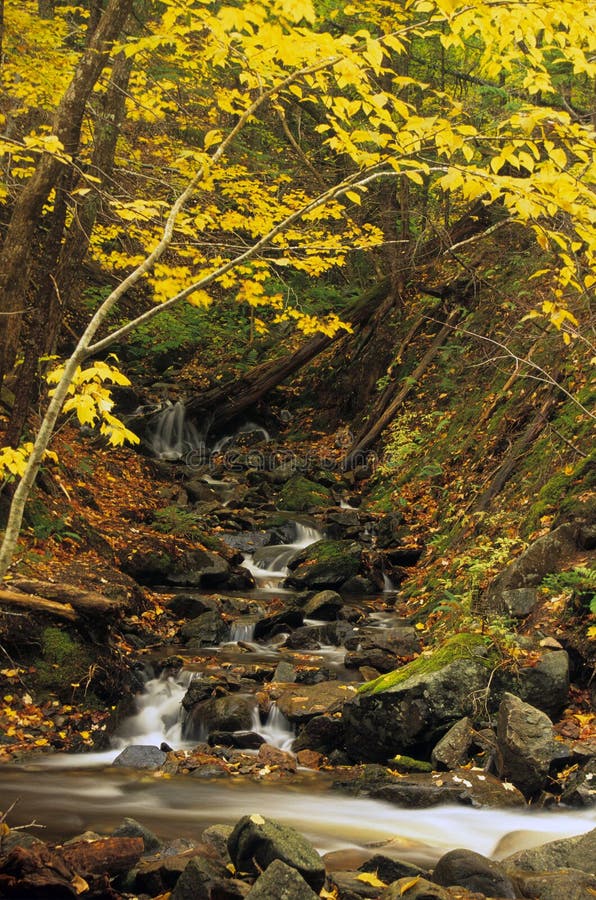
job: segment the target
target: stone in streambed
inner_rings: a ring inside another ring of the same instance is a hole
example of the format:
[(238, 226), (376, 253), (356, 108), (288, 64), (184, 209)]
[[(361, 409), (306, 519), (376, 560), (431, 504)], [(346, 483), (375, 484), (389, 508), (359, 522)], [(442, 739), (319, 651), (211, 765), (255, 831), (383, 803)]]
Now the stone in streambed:
[(555, 754), (554, 734), (552, 722), (545, 713), (525, 703), (513, 694), (505, 693), (499, 708), (497, 734), (500, 762), (500, 775), (515, 784), (524, 794), (531, 795), (542, 789), (547, 778), (551, 762)]
[(468, 717), (464, 717), (453, 725), (432, 750), (431, 761), (437, 769), (442, 768), (450, 770), (467, 763), (469, 758), (469, 752), (473, 742), (475, 733), (472, 720)]
[(229, 639), (230, 627), (216, 610), (203, 613), (180, 628), (179, 637), (184, 643), (192, 648), (200, 648), (206, 646), (215, 646)]
[(308, 588), (319, 590), (338, 588), (359, 572), (362, 561), (362, 546), (354, 541), (338, 541), (320, 540), (299, 551), (288, 563), (291, 573), (285, 582), (289, 587)]
[(211, 900), (212, 894), (212, 888), (215, 882), (227, 877), (229, 873), (223, 864), (217, 861), (200, 856), (196, 856), (191, 858), (178, 880), (171, 894), (170, 900)]
[(276, 698), (277, 707), (290, 721), (299, 723), (315, 716), (334, 711), (342, 706), (344, 702), (355, 694), (357, 685), (343, 682), (324, 682), (311, 685), (303, 684), (287, 685)]
[(246, 896), (247, 900), (318, 900), (319, 895), (312, 890), (297, 870), (279, 860), (275, 860), (259, 877)]
[(331, 506), (333, 502), (332, 492), (328, 488), (301, 475), (295, 475), (286, 481), (280, 493), (277, 505), (278, 509), (299, 512), (303, 512), (311, 508), (318, 508)]
[(123, 821), (112, 833), (111, 837), (142, 837), (144, 844), (144, 853), (156, 853), (161, 849), (162, 843), (154, 833), (133, 818), (125, 817)]
[[(266, 819), (258, 814), (245, 816), (237, 823), (228, 840), (228, 851), (237, 871), (253, 874), (266, 869), (275, 861), (280, 861), (298, 872), (313, 890), (318, 891), (323, 887), (325, 880), (325, 869), (322, 859), (312, 846), (299, 832), (272, 819)], [(260, 895), (271, 899), (280, 894), (270, 893)], [(277, 866), (274, 872), (281, 868)]]
[(318, 592), (307, 601), (303, 608), (304, 617), (324, 621), (334, 620), (338, 618), (339, 613), (343, 606), (343, 599), (337, 592), (330, 590), (326, 590)]
[(440, 885), (447, 887), (458, 885), (470, 891), (482, 893), (489, 896), (514, 899), (517, 895), (513, 883), (501, 865), (475, 852), (464, 849), (456, 849), (442, 855), (432, 873), (432, 881)]
[(592, 829), (585, 834), (569, 838), (555, 840), (534, 848), (520, 851), (504, 858), (500, 862), (509, 870), (518, 869), (540, 873), (563, 868), (570, 868), (579, 870), (596, 875), (596, 829)]
[(183, 724), (183, 737), (188, 740), (201, 740), (202, 735), (217, 732), (249, 731), (251, 729), (254, 705), (253, 700), (241, 695), (228, 695), (220, 697), (211, 698), (195, 705), (188, 713)]
[(130, 745), (123, 750), (112, 762), (112, 766), (151, 770), (157, 770), (166, 762), (167, 754), (155, 746), (145, 745)]
[(384, 890), (380, 895), (380, 900), (402, 900), (406, 895), (408, 900), (454, 900), (453, 894), (444, 888), (431, 882), (423, 877), (414, 882), (410, 876), (396, 881)]

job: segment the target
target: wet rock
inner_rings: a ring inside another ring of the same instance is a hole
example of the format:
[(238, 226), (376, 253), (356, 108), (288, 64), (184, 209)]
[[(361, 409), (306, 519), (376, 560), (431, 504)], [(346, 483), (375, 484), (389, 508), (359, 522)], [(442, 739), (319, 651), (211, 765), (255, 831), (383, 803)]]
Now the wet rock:
[(285, 646), (290, 649), (297, 650), (315, 650), (319, 648), (320, 631), (318, 626), (302, 626), (292, 631), (288, 636), (285, 642)]
[(345, 656), (344, 661), (345, 668), (354, 668), (369, 667), (373, 669), (378, 673), (387, 673), (396, 669), (399, 664), (399, 658), (394, 654), (387, 650), (382, 649), (378, 647), (371, 647), (367, 649), (348, 651)]
[(264, 639), (265, 640), (277, 634), (291, 630), (302, 626), (304, 618), (302, 611), (295, 609), (286, 609), (280, 613), (264, 618), (257, 622), (255, 627), (254, 636), (256, 640)]
[(170, 900), (211, 900), (213, 883), (229, 875), (223, 863), (200, 856), (196, 856), (191, 858), (178, 880), (171, 894)]
[(320, 540), (299, 551), (288, 563), (291, 573), (286, 580), (288, 586), (298, 588), (310, 588), (318, 590), (338, 588), (359, 572), (362, 558), (362, 547), (355, 541), (338, 541)]
[(296, 752), (307, 749), (319, 752), (327, 755), (343, 745), (344, 730), (342, 719), (324, 715), (319, 715), (307, 721), (292, 744), (292, 750)]
[(313, 891), (309, 885), (297, 870), (280, 860), (274, 860), (258, 878), (247, 895), (247, 900), (273, 900), (277, 898), (285, 900), (318, 900), (318, 894)]
[(312, 750), (306, 749), (297, 752), (296, 757), (299, 765), (308, 768), (316, 770), (320, 769), (324, 765), (326, 760), (324, 755)]
[(372, 580), (362, 575), (355, 575), (345, 580), (341, 587), (342, 591), (346, 594), (357, 596), (364, 596), (375, 593), (379, 590)]
[(432, 874), (432, 881), (446, 887), (458, 885), (472, 891), (501, 898), (513, 898), (517, 896), (513, 883), (501, 865), (475, 852), (464, 849), (457, 849), (444, 854), (437, 863)]
[(130, 745), (123, 750), (112, 762), (112, 766), (123, 767), (127, 767), (137, 769), (158, 770), (166, 760), (167, 754), (159, 749), (158, 747), (146, 745)]
[(497, 731), (497, 739), (500, 758), (500, 775), (513, 783), (527, 796), (534, 794), (543, 787), (555, 752), (554, 738), (552, 722), (545, 713), (525, 703), (513, 694), (505, 693), (499, 708)]
[(230, 627), (216, 610), (203, 613), (183, 626), (180, 630), (179, 635), (184, 644), (192, 644), (192, 647), (200, 648), (206, 646), (215, 646), (229, 638)]
[(346, 749), (354, 760), (383, 761), (401, 753), (414, 749), (415, 755), (423, 756), (449, 729), (458, 720), (474, 712), (475, 697), (484, 697), (490, 677), (490, 666), (485, 657), (486, 651), (480, 636), (462, 634), (450, 639), (430, 657), (421, 657), (401, 668), (361, 687), (359, 694), (345, 705), (343, 713), (346, 736)]
[(216, 600), (193, 593), (179, 593), (166, 602), (165, 606), (175, 617), (180, 619), (184, 618), (193, 619), (206, 612), (217, 611), (219, 605)]
[(327, 621), (337, 619), (339, 612), (343, 606), (343, 599), (337, 592), (330, 590), (324, 590), (317, 593), (308, 600), (303, 608), (304, 617)]
[(362, 880), (361, 873), (350, 871), (334, 871), (329, 877), (330, 884), (337, 892), (338, 900), (359, 900), (360, 897), (364, 900), (374, 900), (379, 897), (383, 889), (383, 885), (375, 885), (366, 880)]
[(376, 873), (380, 880), (384, 881), (388, 885), (401, 878), (410, 877), (423, 877), (428, 874), (422, 869), (412, 863), (393, 858), (377, 853), (372, 856), (359, 866), (359, 871)]
[[(311, 845), (299, 832), (272, 819), (267, 819), (257, 814), (245, 816), (237, 823), (228, 841), (228, 851), (237, 870), (254, 874), (268, 868), (276, 860), (280, 861), (298, 872), (313, 890), (318, 891), (323, 887), (325, 880), (325, 869), (321, 858)], [(276, 894), (262, 895), (268, 899)]]
[(168, 574), (166, 579), (169, 583), (190, 586), (212, 587), (223, 584), (227, 579), (230, 572), (230, 565), (227, 561), (217, 554), (204, 549), (195, 549), (185, 552), (176, 562), (174, 566)]
[(211, 698), (196, 705), (190, 710), (183, 724), (183, 737), (188, 740), (201, 740), (203, 736), (215, 732), (249, 731), (252, 724), (254, 704), (253, 700), (241, 695), (228, 695), (220, 697)]
[(388, 887), (379, 895), (381, 900), (402, 900), (407, 893), (408, 900), (454, 900), (453, 895), (446, 889), (429, 881), (424, 878), (420, 878), (412, 885), (412, 878), (408, 877), (396, 881)]
[(295, 773), (297, 770), (296, 760), (293, 754), (266, 743), (262, 743), (257, 754), (256, 761), (257, 765), (262, 767), (267, 766), (271, 768), (275, 767), (285, 772)]
[(569, 838), (552, 841), (537, 847), (517, 852), (501, 860), (502, 864), (508, 871), (518, 869), (539, 873), (552, 871), (562, 868), (569, 868), (591, 873), (596, 872), (596, 828), (585, 834)]
[(395, 756), (391, 762), (391, 768), (400, 773), (409, 773), (416, 772), (429, 773), (433, 771), (433, 765), (430, 763), (423, 760), (420, 760), (400, 754)]
[(123, 821), (112, 833), (112, 837), (141, 837), (143, 840), (145, 853), (155, 853), (159, 851), (163, 844), (154, 833), (133, 818), (126, 817)]
[(292, 664), (285, 660), (281, 660), (276, 667), (273, 677), (273, 682), (290, 683), (294, 683), (296, 680), (296, 669)]
[(242, 749), (258, 750), (265, 740), (261, 735), (253, 731), (213, 731), (209, 734), (207, 743), (211, 746), (221, 746)]
[(453, 769), (466, 763), (469, 757), (469, 753), (474, 737), (474, 729), (472, 721), (469, 717), (465, 717), (454, 724), (432, 750), (431, 759), (436, 768)]
[(226, 864), (231, 862), (227, 847), (227, 842), (234, 826), (219, 824), (215, 824), (206, 828), (203, 832), (201, 836), (202, 841), (208, 846), (213, 848), (216, 852), (218, 857)]
[(191, 859), (192, 853), (187, 851), (179, 854), (165, 855), (156, 858), (140, 860), (134, 875), (134, 881), (131, 887), (136, 892), (146, 893), (152, 896), (171, 891), (176, 884)]
[(596, 894), (596, 876), (576, 869), (560, 869), (554, 872), (546, 872), (538, 874), (529, 874), (522, 872), (516, 872), (514, 876), (517, 884), (524, 897), (533, 898), (539, 898), (539, 900), (587, 900)]
[(330, 682), (311, 685), (298, 684), (289, 686), (276, 698), (279, 710), (292, 722), (300, 722), (326, 712), (333, 711), (340, 707), (349, 697), (353, 696), (356, 690), (356, 685), (342, 682)]

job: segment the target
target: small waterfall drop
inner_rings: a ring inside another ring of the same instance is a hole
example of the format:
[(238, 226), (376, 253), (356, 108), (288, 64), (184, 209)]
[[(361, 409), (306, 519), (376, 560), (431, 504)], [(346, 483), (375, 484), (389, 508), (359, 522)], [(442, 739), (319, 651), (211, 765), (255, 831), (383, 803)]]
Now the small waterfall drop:
[(295, 732), (291, 723), (279, 709), (274, 701), (268, 713), (267, 718), (264, 723), (261, 722), (258, 709), (256, 706), (253, 715), (252, 729), (263, 737), (267, 743), (284, 750), (290, 750), (293, 741), (295, 737)]
[(258, 587), (265, 590), (276, 589), (284, 578), (289, 574), (288, 563), (296, 553), (323, 538), (323, 534), (314, 527), (294, 522), (295, 535), (294, 542), (287, 544), (271, 545), (258, 548), (254, 553), (246, 554), (242, 565), (251, 572)]
[(149, 446), (156, 457), (165, 460), (179, 460), (192, 450), (205, 452), (205, 442), (195, 425), (187, 418), (185, 406), (181, 400), (174, 403), (170, 401), (153, 417), (153, 426), (148, 435)]

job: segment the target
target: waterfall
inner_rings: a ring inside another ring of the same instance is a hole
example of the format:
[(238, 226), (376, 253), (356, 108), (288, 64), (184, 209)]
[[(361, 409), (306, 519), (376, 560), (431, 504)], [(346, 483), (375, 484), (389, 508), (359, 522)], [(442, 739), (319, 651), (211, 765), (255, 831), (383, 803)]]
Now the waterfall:
[(174, 403), (168, 402), (153, 418), (154, 425), (148, 435), (149, 447), (157, 458), (168, 460), (180, 460), (192, 450), (205, 452), (205, 442), (195, 425), (186, 416), (185, 404), (181, 400)]
[(315, 528), (298, 522), (294, 522), (295, 538), (293, 542), (289, 544), (270, 545), (261, 547), (244, 557), (243, 566), (251, 572), (258, 587), (265, 590), (277, 589), (280, 583), (289, 573), (288, 564), (295, 553), (315, 542), (322, 539), (323, 534)]

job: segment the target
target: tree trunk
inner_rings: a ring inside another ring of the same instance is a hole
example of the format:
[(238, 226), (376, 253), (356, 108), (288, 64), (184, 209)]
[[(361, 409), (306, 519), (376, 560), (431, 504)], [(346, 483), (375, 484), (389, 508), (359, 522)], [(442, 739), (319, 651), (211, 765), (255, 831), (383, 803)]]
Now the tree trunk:
[[(0, 355), (0, 382), (13, 367), (18, 349), (22, 320), (31, 278), (39, 223), (43, 217), (43, 207), (67, 164), (55, 156), (46, 153), (42, 155), (33, 175), (26, 183), (14, 207), (0, 256)], [(79, 146), (80, 132), (87, 100), (108, 59), (111, 45), (122, 29), (132, 6), (132, 0), (109, 0), (107, 7), (91, 39), (76, 68), (71, 82), (59, 104), (54, 119), (52, 132), (60, 141), (66, 154), (75, 155)]]
[(385, 391), (383, 395), (383, 408), (376, 407), (370, 418), (373, 423), (364, 428), (358, 436), (344, 461), (344, 469), (352, 468), (365, 458), (367, 451), (380, 435), (384, 429), (394, 418), (400, 407), (431, 363), (447, 337), (452, 331), (461, 313), (459, 308), (451, 312), (446, 321), (435, 336), (431, 344), (418, 365), (404, 384), (396, 383), (390, 391)]
[[(335, 341), (345, 336), (345, 331), (340, 330), (332, 337), (319, 333), (308, 341), (292, 354), (257, 366), (240, 379), (207, 391), (189, 401), (186, 405), (187, 411), (197, 415), (205, 415), (210, 417), (210, 426), (223, 424), (244, 412), (256, 403), (267, 393), (326, 349)], [(356, 328), (367, 321), (387, 296), (391, 288), (390, 279), (384, 279), (364, 295), (344, 316), (346, 321)]]

